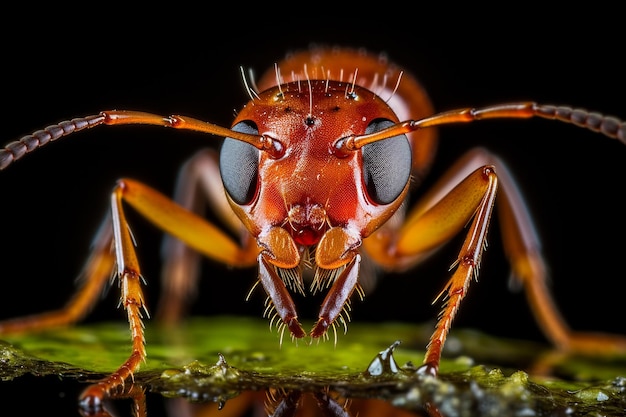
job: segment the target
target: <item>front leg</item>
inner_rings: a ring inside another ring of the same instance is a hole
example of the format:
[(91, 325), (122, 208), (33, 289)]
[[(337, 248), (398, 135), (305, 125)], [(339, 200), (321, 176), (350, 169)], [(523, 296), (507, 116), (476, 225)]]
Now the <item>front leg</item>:
[[(461, 231), (477, 207), (482, 210), (484, 204), (483, 199), (495, 192), (495, 182), (492, 186), (475, 174), (488, 166), (493, 166), (497, 172), (498, 192), (497, 210), (505, 253), (511, 264), (513, 276), (523, 284), (530, 307), (546, 337), (557, 347), (563, 351), (587, 353), (617, 353), (626, 351), (626, 338), (619, 335), (595, 334), (572, 331), (560, 313), (548, 287), (548, 269), (541, 252), (541, 245), (527, 206), (515, 181), (503, 161), (483, 148), (477, 148), (464, 155), (416, 205), (410, 212), (404, 225), (397, 231), (383, 230), (364, 241), (365, 248), (371, 256), (387, 269), (403, 270), (420, 261), (447, 242), (452, 236)], [(474, 217), (462, 249), (456, 262), (457, 269), (445, 288), (446, 305), (430, 342), (423, 369), (430, 373), (436, 373), (441, 349), (461, 299), (465, 294), (471, 278), (471, 270), (476, 271), (472, 254), (479, 255), (482, 249), (478, 244), (480, 239), (471, 245), (470, 240), (482, 236), (483, 241), (488, 219), (484, 219), (482, 224), (477, 224), (478, 217)]]
[[(437, 298), (443, 297), (444, 305), (434, 332), (431, 336), (423, 363), (418, 372), (433, 375), (438, 373), (439, 364), (443, 347), (453, 320), (457, 314), (461, 301), (465, 296), (472, 278), (477, 276), (483, 250), (486, 245), (486, 238), (495, 199), (497, 187), (497, 179), (493, 166), (486, 166), (476, 171), (465, 180), (446, 197), (442, 200), (442, 204), (434, 207), (433, 211), (444, 210), (435, 217), (447, 218), (447, 211), (453, 206), (446, 204), (462, 195), (468, 196), (466, 206), (458, 211), (467, 213), (471, 211), (473, 219), (454, 266), (455, 270), (451, 278)], [(408, 236), (421, 226), (419, 220), (408, 229), (403, 236)], [(410, 239), (397, 248), (405, 251), (410, 244)], [(433, 223), (427, 220), (426, 229), (430, 228)], [(472, 201), (480, 197), (477, 205)]]
[(118, 369), (102, 380), (86, 388), (79, 400), (85, 409), (93, 411), (101, 409), (103, 399), (123, 388), (127, 380), (132, 379), (133, 374), (146, 358), (146, 353), (142, 317), (147, 314), (142, 287), (142, 276), (134, 247), (134, 243), (123, 207), (125, 201), (160, 229), (176, 237), (190, 247), (212, 259), (229, 264), (241, 263), (252, 264), (256, 254), (242, 249), (222, 231), (199, 216), (181, 207), (165, 196), (144, 184), (128, 179), (119, 180), (111, 196), (111, 217), (117, 270), (121, 292), (120, 303), (126, 310), (130, 327), (132, 340), (132, 350), (130, 356)]
[(452, 185), (457, 183), (477, 167), (488, 165), (495, 166), (499, 183), (498, 200), (496, 207), (502, 235), (502, 242), (505, 254), (511, 265), (512, 276), (523, 285), (530, 308), (546, 338), (561, 351), (589, 354), (613, 354), (626, 352), (626, 339), (623, 335), (589, 333), (573, 331), (561, 314), (549, 289), (548, 267), (542, 253), (541, 243), (528, 207), (522, 194), (506, 163), (494, 154), (483, 148), (476, 148), (465, 154), (448, 172), (416, 208), (413, 212), (412, 218), (420, 217), (424, 207), (428, 207), (449, 191)]
[(442, 349), (461, 302), (467, 293), (472, 278), (476, 276), (486, 242), (486, 237), (494, 205), (498, 180), (493, 166), (487, 165), (475, 170), (458, 182), (454, 181), (446, 181), (444, 186), (437, 187), (410, 212), (406, 222), (395, 234), (384, 231), (381, 235), (374, 235), (364, 241), (365, 248), (378, 263), (390, 269), (400, 265), (404, 268), (436, 250), (464, 229), (469, 224), (466, 238), (454, 264), (454, 273), (437, 298), (445, 301), (434, 331), (430, 339), (420, 372), (437, 375)]

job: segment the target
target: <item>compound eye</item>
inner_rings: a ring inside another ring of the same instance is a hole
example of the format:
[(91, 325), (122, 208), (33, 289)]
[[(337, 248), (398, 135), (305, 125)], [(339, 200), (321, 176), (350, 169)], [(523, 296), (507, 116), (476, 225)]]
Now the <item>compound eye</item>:
[[(412, 154), (410, 145), (406, 135), (400, 135), (365, 145), (362, 149), (363, 171), (363, 178), (369, 198), (375, 203), (384, 205), (389, 204), (398, 198), (409, 180), (411, 174), (412, 160)], [(391, 120), (383, 119), (376, 119), (368, 126), (365, 132), (367, 134), (381, 130), (394, 124)]]
[[(226, 191), (233, 201), (240, 205), (244, 205), (250, 203), (253, 199), (255, 195), (258, 182), (259, 150), (250, 144), (230, 138), (225, 138), (220, 153), (219, 166), (223, 184)], [(250, 121), (243, 121), (236, 124), (232, 129), (234, 131), (256, 135), (258, 134), (258, 129), (254, 123)]]

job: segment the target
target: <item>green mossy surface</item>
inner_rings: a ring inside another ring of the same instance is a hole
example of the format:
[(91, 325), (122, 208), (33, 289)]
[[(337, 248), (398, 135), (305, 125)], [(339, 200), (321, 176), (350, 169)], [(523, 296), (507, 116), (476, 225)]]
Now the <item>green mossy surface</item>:
[[(152, 323), (146, 326), (147, 361), (135, 375), (135, 382), (166, 397), (182, 396), (194, 401), (226, 401), (245, 391), (277, 388), (288, 391), (317, 392), (328, 389), (346, 398), (380, 398), (398, 407), (420, 413), (426, 405), (433, 406), (447, 416), (484, 415), (541, 416), (545, 415), (622, 416), (626, 414), (626, 356), (615, 358), (591, 358), (570, 357), (557, 360), (547, 346), (518, 340), (502, 340), (469, 330), (454, 330), (450, 335), (438, 378), (418, 376), (415, 371), (423, 356), (431, 325), (420, 326), (397, 323), (352, 323), (347, 334), (338, 334), (336, 345), (332, 331), (329, 340), (311, 343), (307, 340), (293, 341), (285, 333), (284, 340), (274, 328), (271, 332), (265, 319), (239, 317), (191, 318), (174, 330), (165, 330)], [(35, 334), (7, 337), (0, 344), (0, 380), (10, 381), (26, 374), (42, 376), (51, 375), (88, 382), (114, 371), (127, 357), (129, 350), (128, 326), (121, 322), (78, 326)], [(399, 366), (398, 371), (372, 375), (367, 372), (369, 364), (397, 341), (401, 342), (393, 350), (392, 363)]]

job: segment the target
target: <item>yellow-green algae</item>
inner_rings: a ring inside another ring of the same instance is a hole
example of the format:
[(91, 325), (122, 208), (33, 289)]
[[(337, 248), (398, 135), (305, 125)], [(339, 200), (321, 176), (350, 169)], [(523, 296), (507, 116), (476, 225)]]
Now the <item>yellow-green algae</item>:
[[(421, 361), (431, 325), (420, 326), (397, 323), (352, 323), (347, 334), (339, 333), (336, 345), (332, 333), (329, 340), (311, 343), (307, 340), (293, 341), (286, 335), (280, 344), (281, 334), (268, 330), (267, 321), (256, 318), (232, 317), (191, 318), (174, 330), (165, 330), (152, 323), (146, 326), (148, 360), (135, 375), (135, 382), (167, 397), (185, 397), (197, 401), (225, 401), (245, 391), (275, 388), (307, 392), (329, 389), (347, 398), (382, 398), (398, 407), (421, 412), (428, 403), (446, 416), (538, 416), (558, 414), (588, 416), (623, 416), (626, 412), (626, 356), (618, 358), (569, 358), (554, 364), (555, 376), (534, 375), (531, 369), (551, 352), (547, 346), (518, 340), (501, 340), (473, 331), (453, 330), (438, 378), (418, 376), (415, 371)], [(69, 379), (94, 380), (112, 371), (125, 360), (129, 352), (129, 330), (123, 322), (78, 326), (35, 334), (7, 337), (0, 345), (0, 380), (9, 381), (28, 373), (35, 375), (56, 375)], [(372, 375), (365, 371), (378, 353), (394, 345), (392, 360), (399, 364), (397, 372), (386, 372), (381, 375)]]

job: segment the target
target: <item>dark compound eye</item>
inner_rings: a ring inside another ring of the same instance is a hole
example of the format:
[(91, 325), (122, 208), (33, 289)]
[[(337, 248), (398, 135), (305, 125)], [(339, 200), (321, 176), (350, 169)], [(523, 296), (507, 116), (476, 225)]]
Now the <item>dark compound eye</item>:
[[(221, 148), (219, 164), (222, 180), (226, 191), (236, 204), (244, 205), (251, 202), (256, 192), (258, 180), (259, 150), (247, 143), (230, 138), (225, 138)], [(255, 124), (249, 121), (242, 121), (235, 125), (232, 130), (239, 132), (258, 135), (258, 130)]]
[[(412, 154), (409, 142), (405, 134), (378, 141), (362, 147), (363, 168), (363, 177), (369, 197), (374, 202), (380, 204), (389, 204), (397, 199), (409, 180), (411, 174)], [(394, 124), (391, 120), (379, 119), (373, 121), (367, 128), (365, 133), (371, 133), (381, 130)]]

